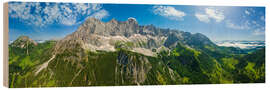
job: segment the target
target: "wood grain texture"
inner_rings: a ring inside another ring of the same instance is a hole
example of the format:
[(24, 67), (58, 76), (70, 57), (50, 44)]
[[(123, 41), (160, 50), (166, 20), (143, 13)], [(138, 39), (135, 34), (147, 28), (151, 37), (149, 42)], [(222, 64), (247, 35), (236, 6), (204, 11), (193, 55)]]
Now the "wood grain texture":
[(9, 87), (8, 78), (8, 30), (9, 32), (8, 28), (9, 24), (8, 26), (8, 2), (7, 2), (3, 4), (5, 5), (4, 6), (3, 9), (4, 7), (3, 14), (4, 14), (3, 17), (4, 22), (3, 25), (3, 40), (4, 38), (3, 42), (4, 40), (3, 45), (4, 43), (3, 48), (4, 52), (2, 53), (4, 54), (3, 57), (3, 67), (4, 65), (3, 70), (4, 68), (3, 72), (4, 71), (3, 75), (4, 73), (3, 78), (3, 82), (4, 86)]

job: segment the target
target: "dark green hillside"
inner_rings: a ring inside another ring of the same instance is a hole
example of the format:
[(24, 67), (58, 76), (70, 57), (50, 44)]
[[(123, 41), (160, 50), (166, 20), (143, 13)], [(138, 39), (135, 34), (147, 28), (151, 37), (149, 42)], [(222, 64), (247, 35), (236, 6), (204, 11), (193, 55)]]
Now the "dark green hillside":
[[(22, 76), (24, 79), (18, 80), (21, 82), (13, 82), (18, 87), (22, 87), (29, 86), (27, 87), (48, 86), (86, 86), (93, 85), (97, 86), (102, 85), (133, 85), (144, 84), (148, 85), (159, 84), (178, 84), (182, 83), (182, 79), (178, 73), (168, 67), (161, 61), (156, 58), (144, 56), (144, 55), (123, 50), (120, 50), (116, 52), (99, 52), (95, 53), (91, 52), (86, 52), (87, 56), (83, 59), (77, 63), (72, 62), (68, 60), (61, 59), (66, 55), (57, 55), (55, 60), (54, 60), (49, 64), (48, 68), (41, 72), (37, 75), (34, 75), (34, 70), (28, 72)], [(19, 83), (24, 82), (26, 83)]]
[(28, 47), (23, 48), (14, 46), (14, 44), (9, 45), (9, 78), (10, 87), (18, 86), (18, 84), (23, 84), (22, 80), (26, 74), (32, 71), (30, 70), (33, 70), (35, 66), (43, 62), (45, 62), (50, 54), (52, 46), (56, 45), (55, 44), (55, 41), (47, 41), (47, 42), (35, 45), (33, 44), (29, 44)]
[(265, 81), (265, 48), (258, 50), (250, 54), (248, 54), (239, 59), (239, 64), (236, 65), (237, 68), (239, 68), (237, 72), (239, 74), (236, 77), (236, 78), (238, 81), (238, 82), (255, 83), (264, 83)]
[(178, 44), (176, 48), (171, 52), (170, 56), (162, 55), (162, 59), (168, 64), (168, 66), (177, 71), (181, 76), (187, 78), (189, 83), (232, 83), (232, 79), (229, 79), (226, 75), (227, 72), (222, 69), (220, 63), (218, 63), (216, 59), (203, 52), (189, 48), (186, 47), (180, 44)]
[[(215, 58), (204, 52), (187, 47), (179, 43), (171, 52), (166, 51), (160, 52), (157, 57), (146, 56), (123, 49), (119, 49), (115, 52), (106, 52), (102, 51), (94, 52), (85, 51), (78, 46), (77, 49), (63, 51), (65, 53), (57, 54), (53, 60), (49, 62), (48, 67), (44, 69), (36, 75), (35, 73), (39, 65), (41, 65), (48, 60), (51, 56), (50, 52), (55, 42), (50, 41), (48, 42), (42, 43), (30, 49), (30, 55), (25, 54), (24, 49), (13, 47), (9, 47), (10, 51), (10, 87), (19, 87), (62, 86), (93, 86), (130, 85), (157, 85), (180, 84), (198, 84), (202, 83), (206, 84), (213, 83), (236, 83), (259, 82), (264, 82), (265, 78), (265, 74), (264, 49), (258, 51), (244, 56), (238, 56), (240, 57), (232, 56), (224, 57), (218, 60)], [(79, 52), (82, 54), (74, 53), (71, 52)], [(42, 58), (38, 57), (42, 55)]]

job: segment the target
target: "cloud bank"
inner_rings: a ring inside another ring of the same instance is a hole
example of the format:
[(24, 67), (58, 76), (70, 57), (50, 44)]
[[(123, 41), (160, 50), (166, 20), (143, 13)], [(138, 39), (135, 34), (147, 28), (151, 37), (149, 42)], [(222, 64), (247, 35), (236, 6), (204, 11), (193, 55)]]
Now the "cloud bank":
[(211, 21), (211, 20), (215, 20), (216, 22), (220, 22), (224, 20), (225, 18), (223, 11), (217, 9), (209, 8), (205, 8), (203, 13), (195, 13), (195, 17), (200, 21), (207, 23)]
[(166, 17), (172, 20), (183, 20), (183, 17), (186, 16), (186, 13), (182, 11), (178, 10), (173, 7), (169, 6), (154, 6), (153, 9), (154, 14)]
[(10, 2), (8, 7), (9, 11), (9, 16), (12, 18), (16, 18), (20, 20), (20, 21), (29, 25), (31, 25), (40, 26), (40, 27), (52, 24), (75, 25), (73, 24), (75, 24), (82, 20), (86, 17), (94, 17), (100, 19), (104, 18), (104, 17), (108, 16), (108, 12), (106, 10), (102, 9), (102, 6), (98, 4), (77, 3), (55, 3), (35, 2), (31, 3), (27, 2)]

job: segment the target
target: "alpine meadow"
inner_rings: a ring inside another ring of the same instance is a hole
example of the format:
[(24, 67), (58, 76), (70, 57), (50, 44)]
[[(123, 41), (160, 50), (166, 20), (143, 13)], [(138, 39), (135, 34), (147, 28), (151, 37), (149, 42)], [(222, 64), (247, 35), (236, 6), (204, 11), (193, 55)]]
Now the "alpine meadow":
[(8, 83), (10, 88), (39, 87), (64, 87), (87, 86), (116, 86), (139, 85), (171, 85), (194, 84), (223, 84), (246, 83), (265, 83), (265, 7), (231, 6), (200, 6), (178, 5), (126, 4), (106, 4), (84, 3), (64, 3), (42, 2), (8, 2), (8, 9), (9, 30), (8, 59)]

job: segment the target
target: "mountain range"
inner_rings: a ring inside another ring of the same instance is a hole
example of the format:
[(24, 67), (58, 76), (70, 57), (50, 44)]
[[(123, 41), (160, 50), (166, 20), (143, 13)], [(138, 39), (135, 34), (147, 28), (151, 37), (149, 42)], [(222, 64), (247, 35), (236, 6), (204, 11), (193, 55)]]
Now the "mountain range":
[(126, 21), (118, 21), (114, 19), (107, 22), (103, 22), (94, 18), (88, 18), (84, 23), (80, 25), (76, 31), (60, 40), (56, 41), (47, 41), (43, 43), (38, 43), (26, 36), (20, 37), (9, 45), (9, 83), (10, 87), (45, 87), (68, 86), (103, 86), (126, 85), (164, 85), (187, 84), (204, 84), (243, 83), (265, 83), (265, 48), (260, 49), (247, 52), (240, 48), (218, 46), (214, 43), (206, 36), (200, 33), (191, 34), (193, 33), (183, 31), (159, 28), (153, 25), (139, 25), (135, 18), (130, 18)]

